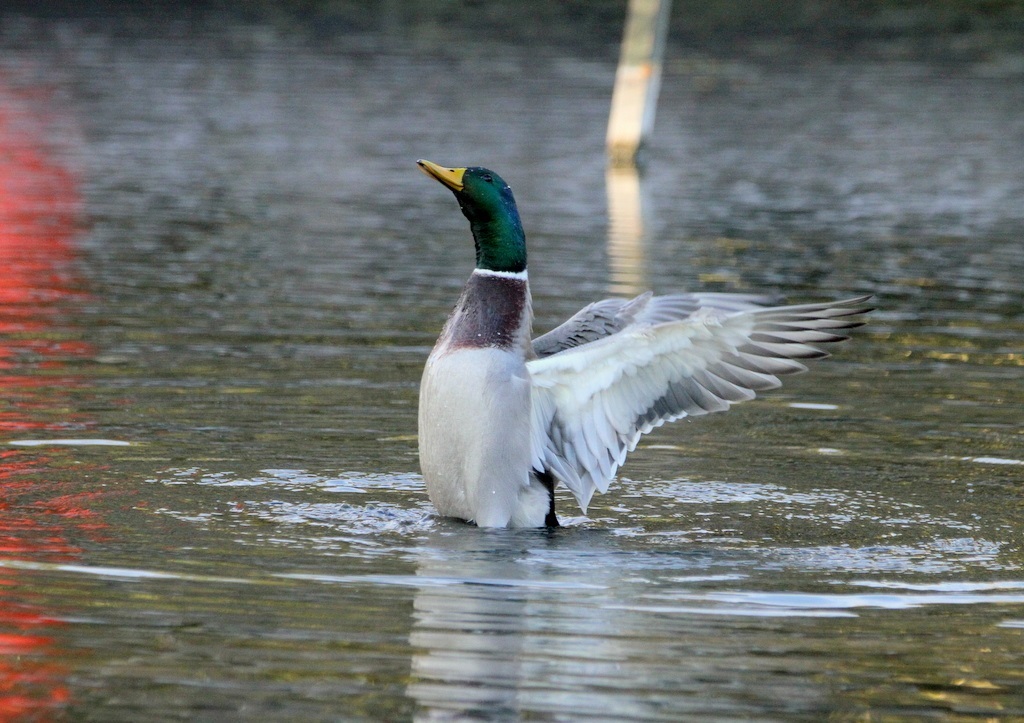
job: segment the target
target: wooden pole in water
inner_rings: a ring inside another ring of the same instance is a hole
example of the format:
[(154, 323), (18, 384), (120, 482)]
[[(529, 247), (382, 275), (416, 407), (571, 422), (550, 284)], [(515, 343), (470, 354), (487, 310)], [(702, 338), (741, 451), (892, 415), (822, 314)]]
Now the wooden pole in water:
[(660, 85), (661, 67), (667, 33), (671, 0), (629, 0), (627, 16), (612, 100), (606, 143), (610, 164), (614, 166), (634, 165), (641, 146), (652, 128)]

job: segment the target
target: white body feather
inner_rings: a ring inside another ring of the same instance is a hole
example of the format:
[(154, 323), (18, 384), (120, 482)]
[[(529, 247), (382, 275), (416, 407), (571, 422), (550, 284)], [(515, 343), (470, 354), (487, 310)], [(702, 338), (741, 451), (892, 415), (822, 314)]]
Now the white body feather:
[(430, 498), (440, 514), (474, 521), (481, 526), (508, 526), (519, 505), (519, 496), (530, 487), (530, 463), (531, 383), (521, 354), (490, 348), (456, 350), (431, 356), (425, 368), (421, 383), (419, 417), (420, 459)]

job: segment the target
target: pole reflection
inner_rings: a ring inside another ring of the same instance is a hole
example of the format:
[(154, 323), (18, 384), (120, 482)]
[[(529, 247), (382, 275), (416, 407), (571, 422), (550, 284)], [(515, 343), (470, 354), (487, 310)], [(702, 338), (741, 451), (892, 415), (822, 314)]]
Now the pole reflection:
[(606, 169), (606, 186), (609, 222), (608, 231), (608, 255), (610, 270), (610, 294), (617, 296), (634, 296), (648, 290), (646, 271), (644, 200), (642, 180), (636, 166), (610, 166)]
[[(68, 389), (77, 383), (73, 375), (61, 373), (69, 360), (92, 355), (91, 345), (66, 337), (65, 328), (79, 294), (72, 271), (80, 196), (74, 174), (52, 155), (46, 135), (53, 118), (35, 109), (40, 94), (32, 89), (13, 89), (0, 78), (0, 440), (5, 442), (28, 430), (64, 429), (75, 421), (68, 418)], [(57, 615), (40, 604), (24, 571), (0, 567), (0, 720), (44, 718), (70, 701), (65, 658), (55, 634), (62, 624)], [(80, 550), (67, 533), (71, 528), (91, 536), (104, 526), (88, 505), (92, 494), (69, 491), (63, 482), (50, 478), (49, 460), (37, 452), (0, 448), (0, 560), (77, 560)]]

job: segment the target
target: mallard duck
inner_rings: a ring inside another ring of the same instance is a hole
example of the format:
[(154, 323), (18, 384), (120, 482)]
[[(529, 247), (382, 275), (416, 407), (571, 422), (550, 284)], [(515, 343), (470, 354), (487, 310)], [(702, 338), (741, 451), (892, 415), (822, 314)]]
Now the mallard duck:
[(649, 292), (632, 299), (606, 299), (588, 305), (555, 329), (533, 340), (525, 236), (512, 191), (499, 174), (482, 167), (449, 168), (421, 159), (418, 167), (452, 191), (470, 224), (477, 262), (427, 361), (421, 381), (418, 418), (420, 463), (428, 494), (438, 513), (488, 527), (557, 527), (554, 490), (560, 482), (572, 492), (584, 513), (595, 491), (603, 493), (642, 435), (668, 421), (727, 410), (732, 404), (755, 398), (756, 392), (780, 386), (779, 376), (807, 370), (801, 361), (828, 356), (812, 344), (835, 342), (849, 338), (841, 332), (862, 325), (866, 296), (831, 302), (772, 307), (768, 297), (736, 294), (700, 293), (656, 296)]

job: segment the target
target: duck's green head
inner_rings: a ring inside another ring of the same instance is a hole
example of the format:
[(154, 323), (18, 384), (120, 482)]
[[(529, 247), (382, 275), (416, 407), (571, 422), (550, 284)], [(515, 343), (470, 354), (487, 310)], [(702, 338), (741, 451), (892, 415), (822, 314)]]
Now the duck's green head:
[(526, 269), (527, 257), (524, 232), (511, 189), (505, 181), (494, 172), (482, 167), (451, 168), (443, 167), (426, 160), (420, 160), (416, 162), (426, 174), (439, 181), (453, 192), (465, 216), (469, 220), (476, 247), (476, 261), (478, 269), (507, 272), (520, 272)]

